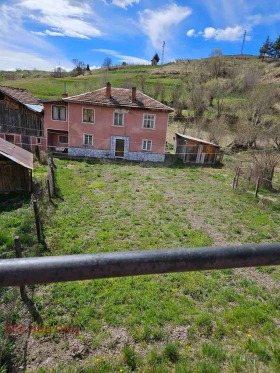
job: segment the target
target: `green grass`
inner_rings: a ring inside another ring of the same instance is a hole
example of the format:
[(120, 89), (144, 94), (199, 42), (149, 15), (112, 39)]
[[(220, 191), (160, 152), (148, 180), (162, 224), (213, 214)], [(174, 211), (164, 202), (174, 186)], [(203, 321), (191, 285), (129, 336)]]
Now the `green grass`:
[[(99, 372), (137, 371), (154, 372), (250, 372), (255, 368), (265, 372), (278, 372), (280, 368), (279, 353), (280, 328), (275, 325), (275, 320), (280, 320), (280, 299), (278, 294), (234, 270), (179, 273), (54, 284), (36, 288), (34, 301), (45, 324), (56, 325), (71, 323), (80, 327), (80, 334), (77, 338), (90, 347), (91, 354), (81, 364), (71, 360), (72, 371)], [(231, 244), (280, 242), (278, 202), (272, 202), (260, 209), (257, 199), (241, 191), (231, 189), (232, 175), (224, 169), (142, 167), (138, 165), (65, 161), (57, 161), (56, 175), (62, 199), (55, 199), (56, 206), (44, 205), (44, 234), (48, 252), (41, 251), (39, 255), (55, 255), (186, 247), (209, 246), (216, 244), (218, 240)], [(15, 233), (25, 232), (30, 240), (34, 235), (33, 228), (28, 230), (28, 217), (31, 213), (29, 205), (24, 204), (17, 209), (2, 213), (1, 223), (5, 233), (0, 242), (9, 243)], [(259, 268), (258, 273), (279, 281), (279, 267)], [(37, 177), (42, 178), (45, 170), (39, 167)], [(68, 371), (61, 362), (58, 371)], [(59, 343), (59, 337), (54, 336), (53, 343)], [(123, 334), (123, 343), (116, 337)]]

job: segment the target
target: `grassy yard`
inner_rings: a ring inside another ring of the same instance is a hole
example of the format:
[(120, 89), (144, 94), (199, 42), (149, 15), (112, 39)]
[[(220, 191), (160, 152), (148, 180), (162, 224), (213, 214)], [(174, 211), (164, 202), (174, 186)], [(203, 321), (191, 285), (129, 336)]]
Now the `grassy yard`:
[[(29, 290), (44, 324), (53, 325), (79, 325), (80, 335), (37, 335), (33, 333), (27, 336), (27, 353), (25, 357), (19, 352), (17, 358), (30, 371), (49, 372), (52, 367), (54, 372), (210, 372), (280, 372), (280, 297), (279, 293), (280, 267), (199, 272), (131, 277), (38, 286)], [(45, 240), (48, 250), (44, 251), (36, 242), (31, 206), (25, 201), (16, 208), (7, 209), (1, 213), (0, 230), (4, 236), (0, 242), (3, 257), (13, 256), (12, 239), (14, 234), (23, 235), (25, 255), (53, 255), (203, 246), (233, 244), (280, 242), (280, 195), (272, 200), (266, 199), (261, 204), (249, 193), (231, 189), (232, 175), (226, 169), (165, 167), (67, 161), (56, 161), (58, 167), (56, 172), (60, 196), (53, 205), (41, 202)], [(7, 305), (14, 301), (13, 322), (21, 323), (22, 313), (16, 291), (3, 289), (2, 296)], [(8, 349), (15, 345), (16, 351), (20, 351), (19, 340), (6, 341)], [(37, 178), (44, 176), (44, 168), (37, 168)]]

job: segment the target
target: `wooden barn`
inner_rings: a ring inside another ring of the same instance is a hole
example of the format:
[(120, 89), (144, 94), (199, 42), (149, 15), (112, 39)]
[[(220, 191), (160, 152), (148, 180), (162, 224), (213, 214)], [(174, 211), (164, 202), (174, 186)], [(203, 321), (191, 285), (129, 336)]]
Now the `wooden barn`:
[(184, 163), (197, 164), (216, 164), (221, 162), (223, 154), (220, 150), (220, 146), (216, 144), (197, 138), (191, 136), (175, 133), (175, 142), (174, 147), (176, 152), (177, 158), (182, 159)]
[(33, 154), (1, 138), (0, 139), (0, 193), (21, 192), (31, 192), (32, 179), (33, 159)]

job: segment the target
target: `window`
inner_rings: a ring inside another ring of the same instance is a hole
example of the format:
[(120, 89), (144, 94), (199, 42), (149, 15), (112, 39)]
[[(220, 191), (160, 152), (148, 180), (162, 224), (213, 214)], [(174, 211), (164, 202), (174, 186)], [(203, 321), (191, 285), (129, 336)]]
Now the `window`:
[(84, 107), (83, 112), (83, 122), (88, 123), (94, 123), (94, 110), (92, 109), (85, 109)]
[(93, 146), (93, 135), (90, 135), (84, 134), (83, 145), (88, 146)]
[(119, 113), (115, 112), (114, 115), (114, 126), (123, 126), (123, 117), (124, 119), (123, 113)]
[(68, 136), (64, 135), (60, 135), (59, 138), (59, 143), (64, 143), (62, 144), (68, 143)]
[(143, 127), (146, 128), (154, 128), (155, 124), (155, 115), (144, 115)]
[(145, 151), (151, 151), (152, 147), (152, 141), (150, 140), (143, 140), (142, 143), (142, 150)]
[(52, 119), (55, 120), (60, 120), (65, 121), (66, 119), (66, 107), (64, 106), (57, 106), (53, 105), (52, 108)]
[(9, 142), (14, 143), (15, 142), (15, 138), (14, 135), (12, 135), (6, 134), (5, 136), (5, 140)]
[(37, 137), (36, 140), (36, 144), (41, 144), (41, 138)]

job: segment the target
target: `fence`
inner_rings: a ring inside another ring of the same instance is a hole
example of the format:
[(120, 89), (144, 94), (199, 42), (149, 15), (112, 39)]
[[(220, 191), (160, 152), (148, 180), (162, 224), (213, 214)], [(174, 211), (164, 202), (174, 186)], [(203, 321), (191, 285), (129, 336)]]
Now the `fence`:
[(154, 250), (92, 254), (22, 258), (0, 260), (0, 287), (14, 286), (71, 281), (117, 277), (191, 271), (209, 270), (261, 266), (280, 265), (280, 243), (265, 245), (229, 246), (173, 249), (165, 250)]
[[(267, 179), (262, 177), (255, 172), (253, 166), (249, 163), (251, 162), (241, 161), (239, 166), (236, 168), (235, 172), (235, 176), (234, 176), (232, 185), (233, 189), (235, 189), (239, 188), (244, 190), (247, 191), (249, 190), (251, 186), (254, 186), (254, 194), (255, 198), (257, 198), (262, 181), (265, 181), (269, 183), (274, 190), (279, 191), (280, 191), (280, 184)], [(248, 163), (247, 167), (243, 165), (244, 163)]]

